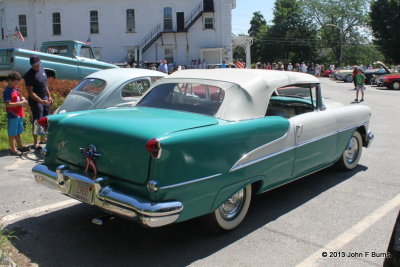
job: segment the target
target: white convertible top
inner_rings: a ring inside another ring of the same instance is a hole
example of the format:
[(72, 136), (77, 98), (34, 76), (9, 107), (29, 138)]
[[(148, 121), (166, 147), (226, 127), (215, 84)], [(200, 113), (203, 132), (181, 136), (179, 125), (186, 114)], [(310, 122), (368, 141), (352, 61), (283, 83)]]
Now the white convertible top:
[[(219, 86), (225, 91), (225, 98), (219, 110), (215, 116), (227, 120), (239, 120), (255, 118), (264, 116), (272, 93), (278, 88), (290, 85), (307, 84), (319, 84), (320, 82), (317, 78), (311, 75), (303, 73), (282, 71), (244, 69), (228, 69), (202, 69), (177, 71), (161, 80), (160, 83), (179, 82), (187, 82), (188, 78), (193, 83), (201, 83)], [(219, 85), (227, 82), (236, 86), (223, 87)]]
[(206, 69), (184, 70), (175, 72), (167, 77), (170, 78), (179, 78), (208, 79), (218, 81), (223, 81), (237, 84), (245, 90), (251, 93), (255, 83), (262, 80), (265, 84), (264, 90), (271, 90), (270, 94), (277, 88), (294, 84), (304, 84), (321, 83), (315, 76), (303, 73), (296, 72), (250, 69), (224, 68), (226, 69)]

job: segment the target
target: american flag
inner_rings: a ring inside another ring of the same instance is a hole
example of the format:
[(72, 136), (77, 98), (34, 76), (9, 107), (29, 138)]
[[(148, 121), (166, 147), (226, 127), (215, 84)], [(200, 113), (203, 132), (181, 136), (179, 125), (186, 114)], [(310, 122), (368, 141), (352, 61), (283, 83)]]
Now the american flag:
[(19, 30), (17, 26), (16, 26), (15, 30), (14, 37), (18, 37), (21, 42), (24, 42), (25, 41), (24, 38)]
[(241, 68), (242, 70), (245, 66), (243, 65), (245, 64), (239, 61), (238, 61), (235, 63), (236, 67), (237, 68)]
[(85, 43), (84, 41), (85, 44), (90, 45), (91, 45), (91, 40), (90, 35)]

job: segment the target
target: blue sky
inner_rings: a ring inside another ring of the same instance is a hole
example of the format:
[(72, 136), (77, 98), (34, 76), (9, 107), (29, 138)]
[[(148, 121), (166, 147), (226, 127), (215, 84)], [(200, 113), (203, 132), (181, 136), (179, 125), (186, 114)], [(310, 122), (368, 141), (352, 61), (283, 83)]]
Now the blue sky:
[(242, 33), (247, 34), (247, 32), (250, 27), (249, 23), (252, 17), (254, 12), (259, 10), (269, 24), (273, 18), (273, 9), (275, 0), (236, 0), (236, 8), (232, 10), (232, 33), (237, 34)]

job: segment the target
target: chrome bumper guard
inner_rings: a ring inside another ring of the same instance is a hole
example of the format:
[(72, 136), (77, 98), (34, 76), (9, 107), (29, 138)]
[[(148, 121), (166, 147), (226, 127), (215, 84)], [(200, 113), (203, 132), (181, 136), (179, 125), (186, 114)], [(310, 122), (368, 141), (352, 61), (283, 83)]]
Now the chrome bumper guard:
[(174, 222), (178, 219), (180, 213), (183, 209), (182, 203), (177, 201), (154, 203), (145, 201), (133, 196), (122, 193), (115, 190), (108, 185), (110, 179), (103, 177), (92, 180), (83, 175), (70, 171), (68, 165), (59, 165), (54, 172), (43, 164), (38, 164), (31, 169), (35, 177), (36, 182), (59, 190), (63, 193), (82, 202), (97, 206), (103, 209), (122, 216), (138, 221), (142, 224), (149, 227), (158, 227), (170, 224)]
[(374, 138), (374, 135), (371, 130), (369, 130), (366, 136), (366, 147), (369, 148)]

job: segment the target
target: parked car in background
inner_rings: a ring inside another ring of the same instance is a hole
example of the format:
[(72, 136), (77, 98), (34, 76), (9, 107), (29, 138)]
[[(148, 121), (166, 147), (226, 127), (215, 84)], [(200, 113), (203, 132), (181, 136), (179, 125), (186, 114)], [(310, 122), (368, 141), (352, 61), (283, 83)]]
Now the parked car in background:
[(48, 124), (48, 138), (44, 161), (33, 168), (34, 177), (38, 183), (52, 186), (69, 196), (112, 213), (135, 220), (148, 227), (157, 227), (200, 217), (204, 224), (214, 231), (228, 231), (237, 228), (245, 218), (251, 203), (252, 195), (262, 193), (332, 165), (342, 170), (356, 169), (364, 147), (368, 147), (373, 137), (369, 127), (371, 111), (366, 105), (345, 106), (338, 102), (322, 98), (320, 82), (315, 76), (296, 72), (241, 69), (215, 69), (210, 70), (182, 70), (159, 80), (155, 86), (148, 90), (135, 107), (115, 108), (53, 115), (41, 124)]
[(334, 71), (333, 76), (334, 79), (337, 80), (348, 82), (352, 82), (353, 80), (352, 73), (353, 69), (351, 67), (348, 67), (344, 68), (339, 68)]
[(91, 46), (85, 43), (77, 41), (68, 40), (66, 41), (57, 41), (45, 42), (42, 44), (40, 52), (31, 50), (16, 48), (12, 48), (0, 49), (0, 78), (5, 78), (12, 71), (16, 71), (22, 74), (26, 73), (31, 68), (30, 61), (30, 57), (35, 55), (41, 57), (41, 64), (47, 75), (49, 77), (60, 79), (79, 80), (92, 73), (103, 69), (118, 68), (116, 65), (100, 61), (96, 59)]
[(328, 68), (328, 70), (324, 70), (321, 74), (322, 77), (330, 77), (332, 73), (332, 70), (331, 72)]
[(376, 82), (377, 86), (382, 87), (386, 87), (390, 89), (400, 90), (400, 73), (389, 73), (391, 74), (386, 74), (376, 78)]
[(365, 82), (367, 84), (374, 84), (376, 78), (385, 74), (387, 74), (391, 73), (390, 70), (383, 66), (379, 69), (366, 70), (364, 73), (365, 77), (366, 77)]
[(100, 109), (109, 107), (130, 106), (134, 105), (141, 96), (145, 93), (152, 83), (163, 77), (167, 76), (165, 73), (143, 69), (131, 68), (117, 68), (115, 69), (111, 69), (99, 71), (92, 74), (83, 79), (68, 95), (60, 107), (56, 111), (55, 113), (61, 113), (93, 109)]

